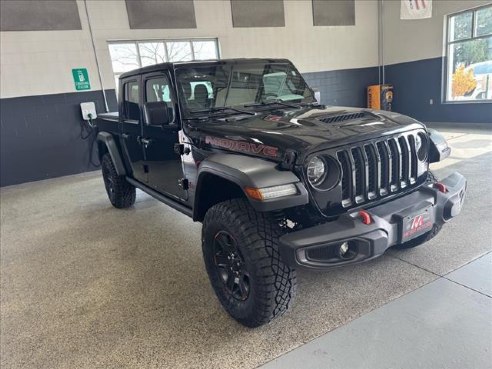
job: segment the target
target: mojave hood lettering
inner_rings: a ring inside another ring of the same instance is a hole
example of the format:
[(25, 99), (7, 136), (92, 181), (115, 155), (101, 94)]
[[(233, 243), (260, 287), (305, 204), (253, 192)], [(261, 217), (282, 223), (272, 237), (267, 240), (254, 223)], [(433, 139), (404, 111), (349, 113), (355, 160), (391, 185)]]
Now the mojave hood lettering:
[(371, 139), (377, 139), (385, 135), (393, 135), (403, 131), (423, 128), (422, 124), (414, 120), (396, 113), (370, 111), (361, 118), (357, 117), (338, 122), (326, 123), (322, 119), (332, 119), (336, 116), (367, 112), (361, 109), (336, 107), (312, 108), (307, 107), (299, 110), (290, 109), (261, 112), (256, 112), (255, 116), (238, 116), (237, 119), (210, 116), (208, 120), (196, 124), (195, 129), (190, 131), (195, 140), (207, 146), (261, 157), (279, 161), (283, 160), (284, 153), (288, 150), (296, 153), (296, 162), (300, 163), (304, 161), (309, 154), (317, 151)]
[(229, 139), (210, 136), (206, 136), (205, 143), (213, 146), (222, 148), (234, 151), (249, 153), (257, 155), (262, 155), (270, 157), (277, 157), (279, 148), (262, 144), (251, 143), (244, 141), (231, 140)]

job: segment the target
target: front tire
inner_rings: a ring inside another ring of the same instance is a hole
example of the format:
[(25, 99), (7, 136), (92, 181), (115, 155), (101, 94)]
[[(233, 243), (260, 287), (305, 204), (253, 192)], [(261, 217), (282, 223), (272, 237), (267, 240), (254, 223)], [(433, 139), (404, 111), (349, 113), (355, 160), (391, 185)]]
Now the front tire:
[(296, 272), (282, 261), (278, 249), (278, 238), (281, 234), (281, 228), (265, 214), (256, 212), (245, 199), (234, 199), (217, 204), (209, 209), (204, 219), (202, 231), (202, 245), (205, 264), (212, 286), (220, 302), (226, 311), (236, 320), (247, 327), (258, 327), (285, 313), (291, 306), (295, 295), (296, 287)]
[(105, 153), (101, 161), (101, 165), (104, 182), (107, 194), (110, 201), (113, 206), (120, 209), (131, 207), (135, 203), (136, 195), (136, 190), (134, 186), (127, 182), (124, 176), (119, 176), (116, 171), (116, 169), (109, 153)]

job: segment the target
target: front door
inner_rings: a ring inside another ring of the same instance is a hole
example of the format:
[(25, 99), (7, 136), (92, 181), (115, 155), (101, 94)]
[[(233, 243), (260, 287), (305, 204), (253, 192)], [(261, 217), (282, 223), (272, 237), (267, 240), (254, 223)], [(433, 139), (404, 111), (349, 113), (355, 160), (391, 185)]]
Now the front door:
[(122, 102), (119, 114), (121, 115), (120, 123), (121, 141), (122, 147), (126, 152), (124, 156), (132, 170), (132, 174), (133, 178), (141, 182), (146, 183), (148, 179), (147, 169), (144, 162), (144, 151), (141, 143), (142, 129), (141, 98), (141, 94), (139, 90), (139, 77), (131, 77), (127, 80), (123, 81), (122, 91), (120, 93), (120, 98)]
[(143, 76), (144, 96), (144, 110), (147, 111), (148, 106), (160, 106), (167, 110), (167, 115), (169, 119), (166, 125), (159, 121), (153, 121), (150, 114), (144, 114), (143, 134), (142, 138), (145, 156), (145, 162), (149, 169), (149, 174), (148, 185), (159, 192), (182, 200), (187, 200), (187, 191), (183, 187), (183, 172), (180, 154), (175, 151), (175, 146), (179, 141), (178, 133), (180, 125), (178, 119), (175, 109), (175, 99), (169, 76), (165, 70), (161, 72), (148, 74)]

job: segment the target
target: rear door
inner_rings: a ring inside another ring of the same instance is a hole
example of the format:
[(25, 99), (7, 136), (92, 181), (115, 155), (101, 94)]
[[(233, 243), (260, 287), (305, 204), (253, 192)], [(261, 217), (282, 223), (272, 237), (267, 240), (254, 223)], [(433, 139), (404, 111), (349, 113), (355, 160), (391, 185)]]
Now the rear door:
[(140, 76), (133, 76), (123, 80), (122, 91), (120, 91), (120, 101), (123, 101), (120, 105), (120, 131), (123, 150), (125, 150), (125, 159), (132, 170), (134, 179), (146, 183), (148, 180), (148, 168), (145, 167), (144, 156), (144, 150), (141, 142), (143, 123), (141, 105), (142, 94), (140, 90)]
[(145, 163), (149, 169), (149, 174), (148, 185), (157, 191), (178, 199), (183, 200), (187, 200), (187, 192), (183, 187), (182, 181), (184, 176), (182, 166), (181, 155), (175, 151), (175, 145), (179, 143), (179, 135), (180, 125), (176, 108), (176, 102), (171, 83), (169, 74), (166, 70), (143, 75), (142, 85), (144, 89), (144, 104), (154, 104), (159, 102), (167, 104), (168, 115), (170, 118), (169, 124), (162, 125), (157, 122), (150, 122), (144, 113), (143, 136), (145, 159)]
[(141, 108), (142, 93), (140, 90), (140, 76), (133, 76), (123, 80), (122, 91), (120, 91), (120, 98), (122, 102), (120, 105), (120, 127), (122, 146), (126, 153), (125, 157), (128, 165), (132, 168), (133, 176), (136, 180), (145, 183), (148, 179), (148, 171), (145, 166), (144, 157), (144, 151), (141, 143), (142, 129), (142, 115)]

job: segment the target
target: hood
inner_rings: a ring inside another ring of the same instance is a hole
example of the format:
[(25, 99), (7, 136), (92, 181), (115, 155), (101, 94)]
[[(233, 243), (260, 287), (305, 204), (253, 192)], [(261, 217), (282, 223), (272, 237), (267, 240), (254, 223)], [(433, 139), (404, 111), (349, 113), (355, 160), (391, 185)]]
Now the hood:
[(318, 106), (306, 108), (294, 109), (289, 108), (271, 109), (266, 112), (257, 112), (256, 116), (239, 114), (197, 122), (193, 122), (190, 136), (197, 141), (198, 146), (205, 147), (209, 145), (213, 148), (265, 157), (274, 160), (281, 161), (284, 157), (286, 151), (294, 151), (299, 160), (313, 152), (379, 137), (393, 135), (401, 132), (425, 127), (422, 123), (406, 116), (390, 112), (356, 108)]

